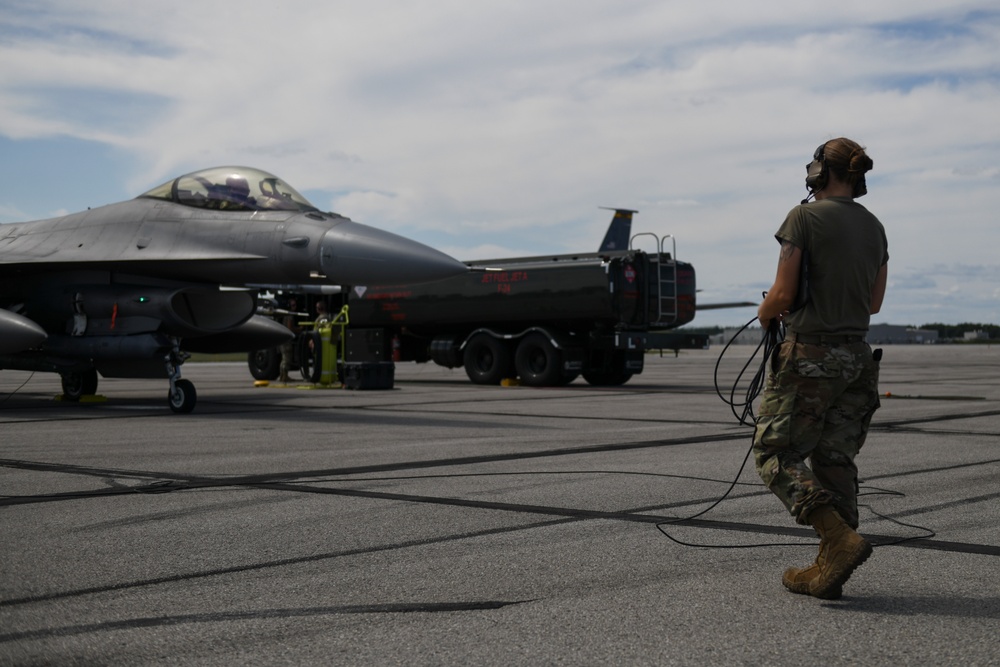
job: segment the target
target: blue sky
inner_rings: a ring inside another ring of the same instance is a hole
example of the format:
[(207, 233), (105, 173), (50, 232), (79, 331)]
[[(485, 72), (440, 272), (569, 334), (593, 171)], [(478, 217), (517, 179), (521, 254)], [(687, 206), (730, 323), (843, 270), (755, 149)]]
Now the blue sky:
[[(994, 212), (1000, 180), (1000, 12), (995, 3), (927, 0), (846, 1), (823, 7), (797, 1), (688, 3), (669, 0), (431, 2), (311, 0), (229, 3), (103, 1), (3, 0), (0, 15), (0, 223), (42, 218), (132, 197), (180, 173), (221, 164), (249, 164), (280, 175), (319, 206), (432, 245), (461, 259), (583, 251), (597, 246), (611, 217), (599, 205), (639, 209), (632, 231), (674, 235), (679, 257), (695, 265), (702, 302), (755, 300), (774, 278), (778, 247), (772, 236), (787, 211), (804, 196), (804, 165), (822, 140), (845, 135), (866, 145), (875, 163), (864, 203), (884, 221), (890, 244), (889, 292), (875, 323), (1000, 322), (1000, 229)], [(741, 324), (753, 316), (753, 309), (701, 312), (695, 324)]]

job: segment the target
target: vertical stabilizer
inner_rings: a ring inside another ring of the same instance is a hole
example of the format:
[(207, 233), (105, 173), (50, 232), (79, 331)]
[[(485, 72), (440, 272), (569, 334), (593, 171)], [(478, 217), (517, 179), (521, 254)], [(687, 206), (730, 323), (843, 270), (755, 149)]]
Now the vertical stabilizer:
[(600, 207), (609, 210), (613, 210), (614, 214), (605, 236), (597, 252), (614, 251), (623, 251), (628, 249), (632, 219), (633, 214), (638, 213), (638, 211), (618, 208)]

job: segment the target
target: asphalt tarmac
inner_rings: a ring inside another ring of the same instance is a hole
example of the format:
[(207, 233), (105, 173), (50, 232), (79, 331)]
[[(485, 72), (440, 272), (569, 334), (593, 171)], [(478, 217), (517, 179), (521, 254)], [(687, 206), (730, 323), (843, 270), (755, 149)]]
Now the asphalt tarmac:
[[(796, 525), (743, 462), (752, 436), (714, 392), (713, 374), (720, 348), (648, 358), (646, 371), (621, 388), (594, 388), (579, 380), (562, 389), (470, 385), (462, 371), (400, 363), (392, 391), (255, 387), (245, 365), (233, 363), (186, 364), (183, 371), (198, 388), (199, 404), (189, 416), (168, 411), (165, 380), (101, 380), (101, 402), (69, 405), (52, 399), (60, 392), (57, 376), (2, 371), (0, 384), (0, 665), (857, 665), (1000, 665), (1000, 347), (887, 345), (882, 365), (882, 405), (861, 455), (861, 532), (878, 546), (835, 602), (791, 594), (779, 582), (785, 567), (812, 562), (817, 541), (811, 530)], [(719, 371), (725, 394), (752, 348), (731, 348)]]

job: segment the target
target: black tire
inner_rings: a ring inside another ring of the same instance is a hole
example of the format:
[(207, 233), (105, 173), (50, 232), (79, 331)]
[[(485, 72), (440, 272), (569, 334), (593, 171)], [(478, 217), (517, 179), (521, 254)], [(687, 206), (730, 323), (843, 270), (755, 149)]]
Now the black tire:
[(189, 413), (194, 409), (197, 399), (196, 389), (191, 381), (184, 379), (178, 379), (174, 384), (173, 390), (168, 392), (168, 402), (171, 410), (175, 413)]
[(280, 376), (281, 354), (280, 349), (276, 348), (266, 348), (248, 353), (248, 365), (251, 375), (257, 380), (275, 381)]
[(316, 383), (320, 381), (322, 370), (322, 341), (319, 332), (306, 332), (301, 335), (299, 341), (299, 353), (300, 371), (304, 380), (309, 382)]
[(632, 377), (633, 373), (622, 368), (594, 371), (584, 371), (582, 374), (585, 380), (592, 386), (619, 386), (625, 384)]
[(98, 386), (98, 374), (96, 369), (88, 369), (81, 371), (75, 371), (61, 374), (61, 379), (64, 398), (69, 401), (77, 402), (84, 396), (95, 394)]
[(556, 386), (561, 385), (564, 377), (563, 368), (563, 354), (552, 343), (547, 336), (539, 333), (531, 333), (523, 338), (517, 348), (515, 358), (515, 366), (522, 383), (528, 386)]
[(580, 372), (573, 372), (563, 376), (560, 380), (559, 385), (562, 386), (569, 385), (580, 376)]
[(467, 343), (463, 355), (463, 361), (466, 372), (470, 380), (475, 384), (488, 385), (497, 385), (505, 378), (513, 376), (513, 361), (509, 344), (484, 333), (474, 335)]

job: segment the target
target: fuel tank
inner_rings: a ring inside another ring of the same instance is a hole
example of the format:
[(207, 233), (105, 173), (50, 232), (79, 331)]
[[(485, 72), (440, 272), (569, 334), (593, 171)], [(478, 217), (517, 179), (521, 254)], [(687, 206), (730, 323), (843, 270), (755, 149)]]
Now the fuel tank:
[(353, 288), (349, 296), (351, 326), (356, 327), (403, 327), (412, 332), (429, 331), (472, 323), (502, 329), (547, 322), (581, 323), (588, 327), (599, 324), (642, 328), (656, 322), (664, 326), (675, 326), (694, 317), (694, 275), (690, 265), (672, 260), (663, 260), (640, 251), (631, 251), (608, 255), (582, 255), (515, 259), (493, 267), (476, 264), (470, 273), (421, 285), (396, 285)]

